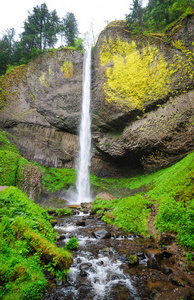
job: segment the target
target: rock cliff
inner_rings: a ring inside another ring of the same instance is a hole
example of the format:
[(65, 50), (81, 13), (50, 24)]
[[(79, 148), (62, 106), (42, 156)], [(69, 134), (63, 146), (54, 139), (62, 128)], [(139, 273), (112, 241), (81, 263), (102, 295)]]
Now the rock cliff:
[[(194, 137), (193, 131), (194, 125), (193, 115), (194, 101), (194, 65), (193, 60), (194, 42), (194, 17), (191, 13), (169, 27), (165, 34), (134, 35), (125, 26), (125, 21), (116, 21), (109, 24), (102, 32), (99, 37), (93, 53), (92, 76), (92, 97), (91, 101), (92, 121), (92, 154), (91, 171), (100, 176), (126, 176), (146, 170), (152, 170), (170, 165), (180, 159), (189, 152), (193, 151)], [(0, 99), (0, 128), (9, 132), (15, 136), (13, 140), (25, 158), (57, 167), (73, 167), (78, 148), (78, 131), (80, 115), (82, 94), (82, 75), (83, 59), (82, 54), (74, 50), (62, 49), (54, 52), (49, 52), (37, 57), (26, 66), (20, 66), (16, 68), (1, 79)]]
[(79, 124), (81, 103), (82, 99), (82, 54), (76, 51), (67, 49), (62, 49), (54, 52), (49, 52), (33, 60), (26, 66), (19, 66), (9, 73), (5, 75), (1, 82), (2, 89), (1, 94), (0, 126), (17, 138), (13, 140), (25, 158), (56, 167), (74, 167), (74, 158), (78, 150), (77, 133)]
[[(93, 118), (93, 134), (95, 149), (95, 172), (102, 176), (129, 175), (136, 171), (149, 170), (167, 166), (177, 161), (187, 153), (193, 150), (194, 141), (193, 126), (194, 93), (193, 89), (194, 83), (194, 62), (193, 58), (194, 44), (194, 16), (190, 14), (180, 20), (169, 28), (165, 34), (134, 35), (126, 29), (124, 21), (111, 22), (100, 35), (94, 53), (94, 62), (92, 100)], [(99, 163), (103, 160), (103, 164)]]

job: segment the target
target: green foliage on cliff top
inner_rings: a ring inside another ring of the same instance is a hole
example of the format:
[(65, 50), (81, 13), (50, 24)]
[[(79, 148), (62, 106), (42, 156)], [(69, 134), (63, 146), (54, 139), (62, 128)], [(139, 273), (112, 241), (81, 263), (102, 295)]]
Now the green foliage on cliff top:
[[(71, 256), (68, 252), (56, 247), (54, 240), (54, 232), (49, 220), (50, 218), (44, 209), (30, 201), (25, 194), (15, 187), (10, 187), (0, 193), (0, 277), (1, 281), (0, 292), (0, 298), (8, 300), (13, 299), (41, 299), (46, 288), (47, 282), (44, 276), (44, 268), (53, 276), (60, 276), (65, 273), (71, 262)], [(50, 261), (49, 267), (45, 265), (45, 259)]]
[(116, 225), (130, 231), (140, 234), (146, 235), (148, 234), (149, 204), (156, 205), (159, 207), (155, 221), (155, 226), (160, 232), (164, 231), (177, 233), (178, 242), (186, 247), (194, 248), (194, 163), (194, 152), (193, 152), (174, 165), (168, 168), (149, 175), (145, 175), (130, 179), (110, 179), (112, 180), (104, 179), (103, 182), (105, 183), (104, 187), (107, 187), (109, 181), (113, 190), (113, 191), (127, 187), (131, 189), (139, 188), (145, 185), (145, 190), (142, 194), (137, 191), (136, 195), (111, 201), (107, 200), (102, 200), (96, 199), (94, 202), (94, 210), (104, 214), (103, 220)]

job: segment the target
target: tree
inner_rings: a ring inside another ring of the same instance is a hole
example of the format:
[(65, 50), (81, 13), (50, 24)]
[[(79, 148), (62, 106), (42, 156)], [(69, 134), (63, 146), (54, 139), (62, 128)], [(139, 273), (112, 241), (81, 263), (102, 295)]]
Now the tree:
[(67, 45), (67, 46), (71, 46), (74, 47), (75, 45), (76, 38), (78, 37), (78, 26), (77, 21), (74, 14), (70, 12), (68, 12), (63, 20), (63, 21), (61, 25), (61, 30), (62, 34), (65, 38)]
[(15, 32), (14, 28), (11, 28), (6, 30), (6, 33), (0, 41), (0, 76), (4, 74), (5, 74), (6, 71), (8, 66), (9, 65), (14, 63), (13, 56), (15, 44), (14, 35), (15, 37)]
[(23, 46), (25, 46), (26, 50), (30, 51), (34, 48), (38, 48), (41, 51), (47, 48), (48, 47), (54, 46), (57, 40), (56, 36), (60, 29), (59, 24), (59, 18), (57, 14), (56, 10), (49, 12), (47, 7), (45, 3), (40, 5), (42, 6), (37, 6), (33, 8), (33, 13), (29, 13), (28, 19), (24, 23), (24, 31), (22, 35), (21, 39), (23, 43)]
[(134, 24), (138, 24), (140, 26), (142, 33), (143, 31), (143, 15), (142, 0), (133, 0), (133, 2), (130, 9), (131, 13), (127, 16), (127, 23), (131, 25)]
[(83, 39), (79, 38), (78, 37), (75, 41), (75, 49), (79, 51), (84, 51)]

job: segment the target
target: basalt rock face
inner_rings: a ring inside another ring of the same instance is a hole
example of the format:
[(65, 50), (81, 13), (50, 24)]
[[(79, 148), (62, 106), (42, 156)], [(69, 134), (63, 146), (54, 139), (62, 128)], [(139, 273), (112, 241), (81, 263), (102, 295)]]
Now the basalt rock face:
[[(175, 24), (168, 28), (165, 34), (136, 35), (132, 34), (123, 21), (112, 22), (103, 30), (99, 37), (92, 55), (92, 94), (91, 101), (92, 123), (92, 152), (91, 171), (99, 176), (104, 177), (130, 176), (145, 171), (151, 171), (174, 163), (193, 150), (194, 140), (193, 126), (194, 122), (194, 67), (193, 63), (194, 17), (190, 14), (180, 20)], [(13, 140), (25, 158), (56, 167), (74, 167), (74, 163), (78, 150), (78, 131), (80, 116), (82, 96), (82, 79), (83, 59), (82, 54), (74, 50), (62, 49), (55, 52), (49, 52), (37, 57), (26, 66), (17, 67), (1, 79), (0, 100), (0, 127), (14, 135)]]
[(14, 136), (13, 142), (15, 143), (25, 158), (56, 167), (74, 167), (74, 159), (77, 154), (78, 148), (78, 144), (77, 133), (79, 124), (81, 103), (82, 99), (82, 54), (74, 50), (62, 49), (55, 52), (49, 52), (33, 60), (26, 66), (19, 66), (5, 76), (1, 83), (3, 90), (1, 97), (1, 103), (3, 107), (0, 110), (0, 127), (3, 128)]
[(192, 42), (194, 38), (194, 16), (190, 14), (168, 29), (165, 35), (134, 36), (125, 26), (123, 21), (111, 22), (100, 35), (93, 56), (94, 67), (92, 77), (93, 142), (95, 155), (93, 166), (96, 174), (100, 176), (123, 176), (132, 175), (138, 172), (147, 170), (151, 171), (174, 163), (193, 150), (194, 140), (194, 128), (193, 124), (194, 118), (194, 69), (193, 56), (194, 46)]

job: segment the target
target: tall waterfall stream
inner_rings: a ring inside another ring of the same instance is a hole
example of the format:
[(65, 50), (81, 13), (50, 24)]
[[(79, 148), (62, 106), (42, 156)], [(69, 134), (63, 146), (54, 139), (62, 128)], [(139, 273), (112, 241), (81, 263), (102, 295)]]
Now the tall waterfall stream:
[(90, 100), (91, 78), (91, 48), (85, 52), (84, 57), (83, 83), (82, 102), (82, 109), (80, 129), (79, 140), (80, 149), (79, 150), (79, 156), (78, 165), (77, 180), (76, 184), (77, 200), (76, 202), (80, 204), (82, 202), (91, 202), (90, 187), (89, 171), (90, 161), (91, 139), (91, 129), (90, 106)]

